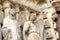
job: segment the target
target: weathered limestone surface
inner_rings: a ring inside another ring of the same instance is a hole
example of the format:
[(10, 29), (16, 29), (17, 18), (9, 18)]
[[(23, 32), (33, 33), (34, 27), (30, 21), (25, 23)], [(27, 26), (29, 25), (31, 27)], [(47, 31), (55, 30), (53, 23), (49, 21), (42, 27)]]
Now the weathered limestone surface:
[[(45, 9), (46, 8), (51, 6), (50, 2), (48, 0), (44, 0), (44, 3), (43, 1), (41, 5), (41, 3), (37, 4), (39, 2), (35, 2), (36, 0), (33, 2), (32, 3), (33, 0), (32, 1), (26, 0), (8, 0), (14, 3), (16, 3), (27, 7), (36, 11), (39, 11), (40, 13), (40, 11)], [(39, 1), (40, 0), (38, 0), (38, 1)], [(45, 3), (45, 1), (46, 1), (46, 2)]]
[[(48, 39), (53, 40), (57, 40), (56, 36), (57, 36), (55, 33), (56, 24), (52, 24), (55, 22), (53, 21), (55, 18), (57, 18), (52, 15), (56, 15), (57, 16), (55, 12), (55, 9), (52, 7), (49, 9), (47, 9), (47, 14), (48, 12), (47, 16), (46, 14), (47, 20), (46, 19), (44, 20), (49, 22), (47, 23), (51, 24), (46, 26), (50, 26), (46, 28), (45, 31), (46, 35), (45, 35), (47, 38), (47, 40), (50, 40)], [(52, 11), (53, 9), (54, 11)], [(46, 12), (46, 11), (45, 10), (45, 12)], [(53, 19), (53, 18), (54, 18), (54, 19)]]
[(2, 6), (0, 3), (0, 40), (2, 40), (2, 31), (1, 26), (2, 28), (1, 23), (2, 25), (4, 15), (2, 9), (3, 11)]
[(57, 40), (60, 40), (60, 14), (59, 14), (56, 21), (57, 25), (57, 30), (59, 34), (59, 39)]
[(2, 10), (3, 10), (2, 5), (0, 5), (0, 23), (4, 22), (3, 21), (4, 14)]
[[(10, 38), (8, 39), (5, 40), (21, 40), (21, 37), (19, 36), (21, 36), (18, 31), (19, 30), (21, 29), (18, 29), (18, 27), (17, 22), (15, 17), (15, 13), (14, 9), (11, 9), (10, 12), (10, 16), (9, 14), (6, 18), (5, 16), (3, 23), (5, 24), (3, 24), (3, 28), (7, 28), (9, 30), (6, 30), (7, 33), (2, 33), (4, 34), (10, 34), (10, 33), (7, 32), (10, 30), (11, 34), (11, 35), (7, 36), (9, 35), (6, 36)], [(3, 37), (5, 38), (6, 35)], [(4, 31), (3, 30), (3, 32), (4, 32)], [(10, 37), (10, 36), (11, 36), (12, 37)]]
[(20, 13), (19, 11), (18, 20), (17, 18), (19, 26), (21, 26), (26, 20), (27, 22), (26, 16), (26, 12), (22, 11)]
[(11, 40), (12, 38), (11, 30), (7, 28), (2, 28), (2, 30), (3, 40)]
[(40, 36), (40, 40), (43, 40), (43, 36), (44, 30), (44, 23), (43, 19), (39, 19), (39, 20), (35, 22), (35, 24), (37, 28), (37, 32), (38, 32)]
[(35, 12), (34, 14), (33, 12), (32, 15), (31, 13), (29, 17), (30, 19), (30, 20), (25, 22), (23, 28), (23, 36), (24, 40), (40, 40), (40, 36), (38, 32), (36, 31), (38, 31), (37, 28), (37, 26), (33, 23), (35, 22), (33, 22), (36, 16)]
[(40, 40), (40, 38), (39, 34), (36, 29), (36, 26), (29, 21), (27, 21), (24, 25), (23, 32), (24, 36), (24, 40)]
[[(58, 34), (55, 29), (56, 29), (56, 23), (54, 21), (57, 16), (57, 14), (56, 14), (56, 10), (54, 9), (51, 4), (50, 1), (47, 0), (44, 0), (44, 2), (43, 3), (39, 3), (40, 1), (37, 0), (9, 0), (10, 2), (7, 1), (7, 2), (5, 2), (3, 3), (4, 14), (5, 14), (5, 17), (3, 21), (3, 27), (2, 27), (2, 32), (3, 34), (2, 35), (3, 35), (4, 39), (3, 40), (57, 40), (59, 37), (58, 37)], [(11, 8), (16, 8), (14, 10), (11, 11), (10, 12)], [(32, 11), (33, 9), (34, 11)], [(11, 4), (10, 3), (11, 2)], [(30, 9), (32, 9), (30, 10)], [(33, 1), (34, 1), (34, 2)], [(46, 1), (46, 2), (45, 2)], [(12, 5), (11, 5), (12, 4)], [(14, 5), (14, 6), (13, 5)], [(26, 9), (25, 8), (26, 8)], [(21, 27), (22, 27), (22, 28)]]
[(3, 17), (4, 17), (3, 11), (0, 10), (0, 23), (4, 22), (3, 21)]
[(5, 17), (9, 15), (9, 11), (11, 8), (11, 6), (9, 5), (11, 5), (9, 1), (5, 1), (3, 4), (4, 11), (4, 15)]
[(2, 40), (2, 34), (1, 27), (1, 23), (0, 25), (0, 40)]

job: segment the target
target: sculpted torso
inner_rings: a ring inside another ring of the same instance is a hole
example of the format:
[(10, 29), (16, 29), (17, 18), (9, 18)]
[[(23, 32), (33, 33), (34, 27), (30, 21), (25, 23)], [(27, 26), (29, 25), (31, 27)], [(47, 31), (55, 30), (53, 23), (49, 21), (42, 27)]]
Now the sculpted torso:
[[(9, 29), (8, 32), (10, 30), (11, 31), (11, 35), (9, 35), (13, 37), (12, 38), (11, 40), (18, 40), (18, 33), (17, 22), (15, 18), (15, 14), (13, 13), (16, 12), (12, 10), (14, 9), (11, 9), (10, 14), (9, 16), (5, 17), (3, 24), (3, 28), (5, 28)], [(12, 13), (11, 14), (11, 12), (12, 12)], [(9, 38), (9, 40), (10, 40), (10, 39)]]
[(23, 34), (24, 38), (23, 36), (24, 40), (40, 40), (40, 37), (38, 31), (37, 33), (37, 28), (35, 24), (34, 26), (33, 20), (34, 20), (36, 15), (35, 14), (31, 14), (33, 15), (30, 15), (30, 21), (26, 21), (24, 24), (23, 29)]

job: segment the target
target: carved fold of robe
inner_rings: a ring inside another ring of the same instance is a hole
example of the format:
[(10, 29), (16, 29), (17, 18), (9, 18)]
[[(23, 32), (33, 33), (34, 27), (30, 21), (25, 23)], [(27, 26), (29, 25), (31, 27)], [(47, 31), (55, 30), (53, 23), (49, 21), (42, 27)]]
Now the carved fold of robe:
[(56, 39), (58, 35), (55, 34), (55, 32), (54, 28), (55, 28), (53, 24), (53, 20), (50, 18), (49, 19), (45, 19), (45, 31), (44, 29), (45, 33), (45, 36), (46, 40), (58, 40)]
[(40, 40), (40, 36), (38, 32), (37, 31), (36, 26), (30, 21), (28, 21), (24, 23), (23, 30), (23, 36), (24, 40)]
[(2, 28), (2, 30), (3, 40), (12, 40), (12, 37), (11, 30), (10, 30), (7, 28)]
[[(19, 36), (18, 31), (17, 25), (18, 27), (17, 22), (15, 19), (11, 19), (11, 18), (10, 14), (9, 16), (5, 17), (3, 21), (3, 28), (5, 28), (10, 29), (5, 31), (9, 31), (10, 30), (11, 31), (11, 35), (10, 36), (12, 35), (12, 39), (11, 38), (9, 39), (5, 39), (7, 40), (18, 40)], [(8, 37), (6, 34), (4, 37), (7, 36)]]
[(40, 40), (43, 40), (44, 34), (44, 20), (39, 18), (39, 20), (37, 20), (34, 24), (36, 25), (38, 32), (40, 36)]

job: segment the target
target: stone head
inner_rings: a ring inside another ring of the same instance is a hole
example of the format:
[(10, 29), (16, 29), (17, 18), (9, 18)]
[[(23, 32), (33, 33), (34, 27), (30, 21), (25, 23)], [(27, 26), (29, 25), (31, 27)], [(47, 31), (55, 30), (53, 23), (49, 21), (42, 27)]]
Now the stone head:
[(10, 8), (11, 3), (9, 1), (5, 1), (3, 4), (3, 8)]
[(15, 16), (16, 15), (14, 7), (13, 9), (10, 9), (9, 13), (11, 16)]
[(35, 21), (35, 20), (37, 16), (36, 17), (36, 13), (32, 13), (31, 15), (30, 13), (30, 21)]

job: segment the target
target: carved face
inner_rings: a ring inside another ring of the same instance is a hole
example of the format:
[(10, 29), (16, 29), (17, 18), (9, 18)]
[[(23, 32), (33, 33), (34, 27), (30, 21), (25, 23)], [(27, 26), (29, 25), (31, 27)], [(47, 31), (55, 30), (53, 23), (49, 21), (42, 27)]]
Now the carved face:
[(20, 11), (18, 6), (17, 8), (16, 6), (15, 11), (17, 13)]
[(10, 8), (10, 4), (11, 5), (9, 1), (6, 1), (5, 3), (4, 1), (3, 8)]
[(58, 17), (57, 13), (53, 13), (52, 15), (52, 19), (54, 20), (56, 20), (54, 19)]
[(16, 9), (11, 9), (9, 12), (9, 13), (11, 16), (15, 16), (16, 15), (15, 10)]
[(32, 13), (31, 15), (30, 13), (30, 20), (33, 21), (36, 19), (36, 13)]

